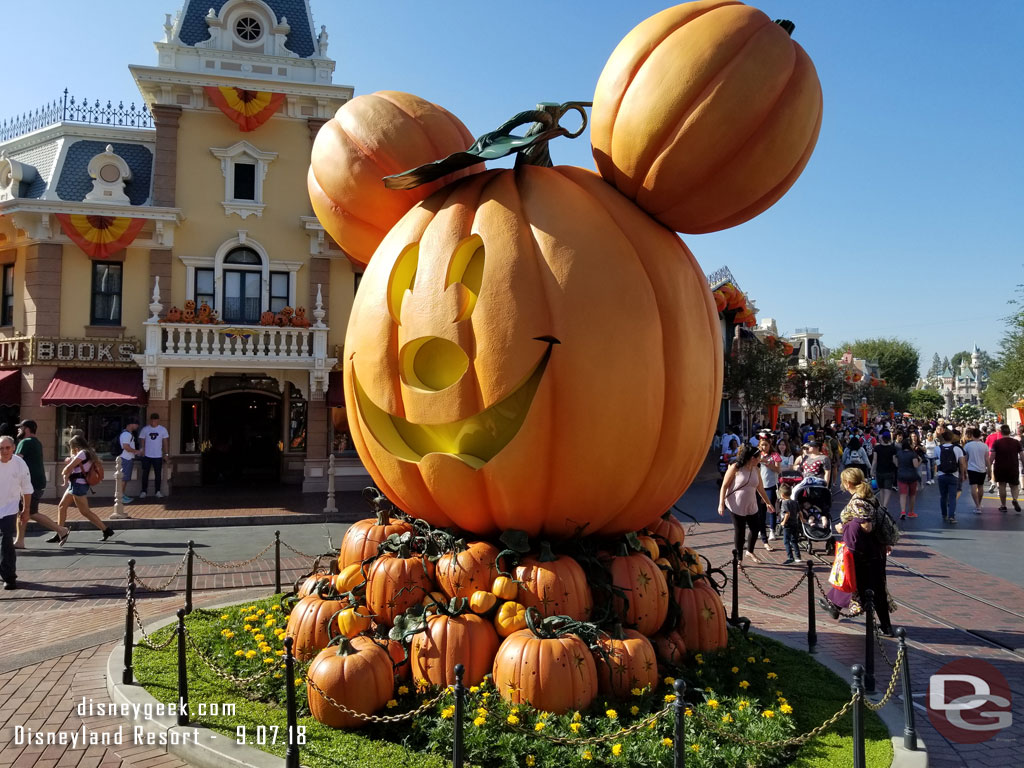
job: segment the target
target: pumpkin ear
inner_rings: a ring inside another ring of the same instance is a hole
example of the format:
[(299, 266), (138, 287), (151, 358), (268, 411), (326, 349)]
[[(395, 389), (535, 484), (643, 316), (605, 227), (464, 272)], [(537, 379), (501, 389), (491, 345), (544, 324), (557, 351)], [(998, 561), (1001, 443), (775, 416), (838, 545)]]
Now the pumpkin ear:
[(449, 264), (445, 286), (446, 289), (454, 284), (461, 285), (463, 289), (459, 293), (459, 312), (454, 322), (459, 322), (468, 318), (472, 313), (482, 287), (485, 253), (482, 238), (478, 235), (473, 235), (460, 243), (455, 250)]
[(413, 243), (406, 247), (399, 255), (392, 269), (388, 284), (388, 308), (395, 323), (401, 326), (401, 308), (406, 291), (412, 292), (417, 272), (419, 244)]

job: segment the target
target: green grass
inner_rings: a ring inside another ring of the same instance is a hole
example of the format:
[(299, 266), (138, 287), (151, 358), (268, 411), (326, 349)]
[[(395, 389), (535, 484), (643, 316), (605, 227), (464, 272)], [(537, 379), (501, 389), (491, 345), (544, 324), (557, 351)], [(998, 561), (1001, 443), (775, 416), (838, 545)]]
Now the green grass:
[[(807, 732), (829, 717), (849, 699), (849, 684), (818, 664), (809, 655), (756, 635), (747, 638), (734, 634), (729, 652), (705, 655), (682, 672), (689, 685), (713, 690), (722, 707), (713, 711), (699, 705), (703, 715), (737, 714), (736, 702), (750, 700), (741, 731), (752, 736), (751, 727), (774, 738)], [(414, 725), (371, 726), (358, 732), (328, 729), (308, 716), (304, 686), (296, 686), (301, 725), (306, 728), (306, 744), (301, 747), (301, 762), (311, 768), (439, 768), (450, 765), (450, 721), (437, 717), (443, 705)], [(622, 740), (626, 751), (613, 757), (608, 744), (593, 749), (593, 761), (583, 757), (582, 749), (557, 753), (528, 735), (509, 734), (503, 724), (508, 708), (495, 696), (487, 701), (485, 692), (475, 692), (467, 702), (467, 745), (479, 764), (524, 766), (532, 745), (538, 744), (535, 765), (580, 766), (626, 765), (646, 768), (671, 764), (671, 749), (658, 746), (660, 738), (671, 735), (671, 723), (664, 719), (647, 739)], [(263, 600), (215, 611), (197, 610), (187, 619), (192, 637), (218, 665), (244, 678), (270, 666), (282, 644), (273, 631), (284, 624), (272, 607), (280, 604), (280, 595)], [(218, 677), (190, 649), (188, 666), (191, 703), (235, 703), (236, 715), (193, 717), (194, 723), (232, 736), (243, 726), (251, 740), (258, 726), (278, 726), (278, 744), (259, 747), (283, 757), (286, 747), (286, 718), (283, 681), (274, 673), (242, 690)], [(784, 765), (802, 768), (845, 768), (853, 763), (849, 714), (825, 734), (794, 753), (767, 755), (754, 759), (723, 742), (721, 748), (709, 732), (697, 733), (692, 722), (688, 723), (688, 743), (699, 740), (701, 752), (687, 754), (687, 765)], [(134, 665), (137, 678), (159, 702), (177, 700), (176, 652), (173, 642), (165, 652), (136, 648)], [(888, 731), (874, 713), (866, 713), (867, 765), (888, 767), (893, 756)], [(664, 689), (636, 700), (645, 713), (660, 708)], [(586, 713), (584, 734), (603, 733), (609, 725)], [(486, 726), (478, 728), (469, 723), (481, 703), (492, 710)], [(414, 693), (397, 697), (395, 712), (407, 711), (418, 704)], [(549, 732), (568, 734), (569, 716), (550, 720)], [(243, 632), (241, 615), (265, 611), (249, 633)], [(748, 717), (770, 707), (778, 714), (771, 722)], [(791, 716), (780, 713), (779, 690), (793, 709)], [(247, 657), (234, 654), (234, 649), (253, 651), (261, 643), (265, 649)], [(770, 658), (770, 663), (748, 663), (747, 657)], [(426, 743), (440, 745), (437, 753), (423, 750)], [(749, 689), (738, 688), (740, 678), (751, 680)], [(170, 627), (155, 633), (157, 641), (167, 636)], [(236, 636), (225, 637), (224, 627), (234, 627)], [(270, 633), (259, 641), (254, 640), (256, 631)], [(889, 681), (880, 671), (879, 684)], [(617, 707), (624, 715), (630, 704)], [(766, 669), (778, 676), (771, 680)]]

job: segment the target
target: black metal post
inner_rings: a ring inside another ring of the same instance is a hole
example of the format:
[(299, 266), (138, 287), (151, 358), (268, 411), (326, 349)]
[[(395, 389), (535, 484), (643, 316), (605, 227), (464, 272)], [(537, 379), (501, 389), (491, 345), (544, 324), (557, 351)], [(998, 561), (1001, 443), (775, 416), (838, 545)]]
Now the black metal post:
[(917, 742), (915, 720), (912, 697), (909, 665), (906, 641), (906, 632), (904, 628), (900, 627), (894, 631), (898, 638), (900, 655), (902, 655), (901, 673), (902, 689), (904, 708), (904, 748), (910, 751), (917, 751)]
[(865, 666), (864, 686), (865, 692), (872, 693), (876, 692), (874, 668), (875, 632), (873, 590), (868, 589), (864, 591), (865, 633)]
[(299, 749), (297, 734), (297, 714), (295, 698), (294, 659), (292, 654), (293, 638), (287, 636), (284, 641), (285, 656), (286, 698), (288, 736), (285, 760), (285, 768), (300, 768)]
[(674, 724), (675, 728), (673, 745), (674, 753), (673, 768), (685, 768), (685, 712), (686, 706), (684, 698), (686, 683), (678, 677), (674, 683), (675, 699), (673, 703), (674, 707)]
[(123, 642), (124, 650), (122, 684), (129, 685), (134, 683), (133, 662), (133, 655), (134, 641), (133, 637), (134, 625), (135, 591), (135, 573), (134, 568), (136, 561), (130, 558), (128, 562), (125, 630)]
[(739, 618), (738, 603), (739, 598), (738, 581), (739, 558), (741, 557), (741, 551), (733, 548), (732, 573), (732, 604), (730, 621), (734, 624), (738, 623)]
[(178, 669), (178, 685), (179, 709), (177, 715), (177, 725), (184, 726), (189, 725), (188, 702), (188, 691), (185, 620), (186, 613), (185, 609), (179, 609), (176, 614), (178, 619), (177, 633)]
[(852, 693), (860, 694), (853, 706), (852, 719), (853, 754), (853, 768), (866, 768), (866, 761), (864, 735), (864, 688), (863, 681), (864, 669), (859, 665), (854, 665), (851, 669), (853, 677), (851, 688)]
[(275, 593), (280, 594), (282, 590), (281, 585), (281, 550), (280, 531), (276, 529), (275, 534)]
[(814, 560), (809, 558), (806, 562), (807, 598), (808, 625), (807, 634), (807, 638), (808, 652), (813, 652), (817, 643), (816, 622), (815, 589), (814, 578)]
[(192, 600), (193, 580), (194, 540), (189, 540), (187, 549), (186, 572), (185, 613), (191, 613), (193, 609)]
[(453, 768), (463, 768), (464, 762), (463, 727), (463, 715), (465, 691), (463, 683), (463, 677), (465, 669), (464, 665), (460, 663), (455, 665), (456, 682), (454, 688), (455, 701), (454, 706)]

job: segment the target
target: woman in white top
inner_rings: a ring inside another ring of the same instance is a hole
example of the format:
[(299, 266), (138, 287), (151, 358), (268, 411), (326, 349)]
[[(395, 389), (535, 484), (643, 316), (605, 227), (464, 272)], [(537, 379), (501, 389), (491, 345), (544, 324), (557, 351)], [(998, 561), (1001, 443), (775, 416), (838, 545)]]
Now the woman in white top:
[[(73, 501), (79, 512), (103, 533), (102, 542), (114, 535), (114, 531), (108, 526), (90, 509), (87, 497), (90, 487), (86, 478), (89, 471), (98, 457), (82, 436), (75, 435), (70, 440), (71, 455), (66, 460), (62, 473), (63, 482), (67, 484), (67, 488), (58, 505), (58, 522), (61, 527), (65, 526), (67, 511)], [(62, 547), (67, 536), (60, 542)]]
[(926, 432), (924, 440), (924, 446), (926, 454), (926, 459), (925, 463), (927, 472), (927, 477), (926, 484), (930, 485), (935, 483), (935, 472), (937, 460), (937, 453), (938, 443), (931, 432)]

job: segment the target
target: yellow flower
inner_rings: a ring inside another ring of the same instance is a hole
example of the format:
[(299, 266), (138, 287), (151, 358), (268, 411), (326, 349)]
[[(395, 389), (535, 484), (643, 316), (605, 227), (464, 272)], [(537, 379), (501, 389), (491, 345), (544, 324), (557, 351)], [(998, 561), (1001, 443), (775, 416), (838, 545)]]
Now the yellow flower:
[(570, 723), (570, 728), (573, 733), (578, 733), (582, 727), (582, 725), (579, 721)]
[(525, 762), (526, 766), (535, 766), (535, 756), (531, 754), (526, 756)]
[(695, 753), (700, 751), (700, 744), (693, 744), (692, 743), (691, 748)]
[(399, 695), (405, 695), (409, 693), (409, 689), (407, 686), (403, 685), (398, 687), (398, 691), (397, 691)]
[(582, 759), (587, 761), (591, 761), (593, 758), (592, 752), (589, 750), (584, 750), (583, 754), (581, 755)]
[(686, 707), (684, 711), (684, 715), (688, 717), (693, 715), (691, 714), (693, 714), (691, 707)]
[(762, 659), (762, 663), (770, 663), (770, 658), (769, 658), (765, 657), (767, 658)]
[(489, 712), (485, 708), (481, 707), (477, 709), (477, 714), (482, 716), (486, 716)]
[(747, 662), (750, 663), (755, 663), (756, 661), (755, 657), (751, 656), (750, 655), (747, 659)]
[(631, 689), (631, 695), (636, 696), (641, 696), (643, 693), (642, 689), (638, 688), (635, 688)]
[(669, 747), (673, 746), (673, 740), (667, 737), (662, 739), (661, 744), (666, 747)]
[(254, 615), (252, 615), (245, 617), (244, 620), (247, 623), (255, 623), (259, 621), (259, 617)]
[(299, 686), (303, 684), (303, 682), (302, 678), (296, 677), (294, 681), (295, 686)]
[(231, 634), (231, 630), (226, 628), (222, 630), (221, 629), (221, 634), (225, 636)]
[(485, 699), (487, 699), (490, 695), (490, 693), (488, 692), (483, 692), (482, 694), (482, 698)]
[(539, 732), (543, 730), (546, 726), (546, 722), (542, 720), (538, 721), (535, 725), (535, 731)]
[(719, 705), (718, 701), (714, 699), (711, 699), (706, 702), (709, 707), (713, 709), (717, 709)]
[(775, 714), (774, 711), (770, 710), (765, 710), (767, 711), (762, 712), (762, 716), (769, 719), (774, 718)]
[(581, 719), (581, 714), (579, 711), (575, 711), (573, 715), (572, 720), (574, 722), (579, 722)]
[(745, 680), (743, 680), (739, 682), (739, 687), (743, 689), (745, 689), (749, 687), (749, 682)]
[(450, 706), (443, 709), (440, 716), (444, 719), (451, 719), (454, 714), (454, 706)]
[(280, 673), (276, 673), (272, 676), (276, 679), (280, 679), (282, 676), (282, 674)]
[(275, 652), (275, 655), (279, 656), (283, 656), (285, 655), (285, 651), (283, 650), (279, 650)]
[(617, 756), (621, 755), (622, 751), (622, 747), (621, 743), (617, 743), (612, 746), (611, 750), (613, 755)]
[(665, 677), (663, 681), (666, 685), (673, 685), (675, 681), (675, 678), (671, 677)]
[(778, 677), (777, 673), (773, 672), (769, 672), (768, 674), (767, 672), (767, 679), (777, 679)]
[(272, 617), (265, 622), (265, 626), (267, 627), (271, 627), (275, 625), (276, 621), (277, 620)]
[(470, 686), (469, 692), (472, 693), (477, 693), (479, 690), (479, 686)]
[(733, 666), (731, 669), (731, 672), (734, 673), (734, 674), (739, 672), (739, 668), (737, 666)]
[(639, 707), (635, 705), (633, 705), (630, 709), (630, 711), (631, 715), (636, 716), (639, 712)]
[(507, 722), (512, 725), (516, 725), (519, 724), (520, 720), (517, 715), (513, 714), (509, 714), (507, 718)]
[(258, 633), (254, 635), (254, 640), (258, 642), (265, 640), (265, 635)]
[(256, 651), (254, 650), (250, 650), (245, 653), (245, 658), (249, 659), (253, 658), (258, 655)]
[(242, 650), (236, 650), (234, 654), (236, 656), (244, 656), (246, 652)]
[(252, 631), (252, 627), (248, 624), (245, 624), (243, 628), (244, 630), (245, 631), (250, 632)]
[(616, 710), (612, 709), (608, 709), (605, 713), (608, 719), (612, 720), (616, 720), (618, 716)]
[(482, 716), (478, 716), (478, 717), (474, 719), (473, 724), (477, 727), (483, 726), (486, 722), (486, 717)]
[(727, 713), (723, 715), (721, 719), (723, 723), (731, 723), (733, 722), (733, 718), (731, 714)]
[(781, 697), (783, 697), (783, 693), (781, 690), (777, 690), (776, 692), (776, 696)]
[(395, 699), (391, 699), (387, 701), (386, 705), (388, 709), (394, 708), (397, 706), (397, 702)]
[(224, 614), (220, 616), (221, 621), (222, 620), (227, 620), (230, 618), (229, 614)]
[(664, 696), (664, 701), (668, 703), (674, 702), (676, 699), (676, 695), (674, 694), (668, 694)]
[(281, 611), (282, 607), (279, 605), (273, 605), (270, 610), (273, 611)]
[(743, 710), (749, 706), (749, 702), (745, 700), (740, 700), (742, 701), (739, 701), (737, 706), (738, 710), (742, 711)]
[(784, 714), (790, 714), (794, 711), (791, 705), (784, 703), (780, 707), (780, 711)]
[(262, 661), (266, 664), (272, 664), (276, 663), (276, 659), (272, 657), (265, 657)]
[(539, 713), (539, 717), (542, 719), (546, 719), (549, 717), (550, 713), (546, 711), (543, 711)]
[(259, 609), (256, 613), (257, 616), (261, 616), (265, 614), (267, 612), (263, 609)]

